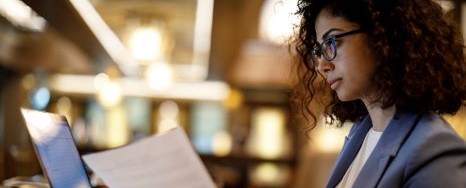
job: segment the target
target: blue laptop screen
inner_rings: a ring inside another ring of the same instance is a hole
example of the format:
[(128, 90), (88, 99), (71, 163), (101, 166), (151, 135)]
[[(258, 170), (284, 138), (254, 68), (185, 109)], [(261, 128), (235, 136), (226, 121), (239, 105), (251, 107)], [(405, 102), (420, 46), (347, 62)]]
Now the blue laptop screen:
[(24, 118), (38, 157), (43, 169), (46, 173), (52, 187), (86, 188), (91, 186), (83, 164), (77, 149), (73, 138), (66, 119), (65, 116), (26, 109), (21, 109)]

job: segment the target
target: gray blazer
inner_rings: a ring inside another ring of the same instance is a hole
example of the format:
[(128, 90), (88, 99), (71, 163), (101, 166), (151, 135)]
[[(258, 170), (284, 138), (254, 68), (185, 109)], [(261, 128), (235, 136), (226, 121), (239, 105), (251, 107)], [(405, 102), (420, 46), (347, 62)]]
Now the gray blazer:
[[(464, 140), (458, 136), (448, 123), (440, 116), (432, 113), (420, 114), (401, 112), (397, 112), (388, 125), (375, 148), (355, 181), (353, 187), (358, 188), (372, 188), (376, 187), (385, 188), (410, 187), (417, 188), (432, 188), (437, 187), (460, 188), (466, 188), (466, 144)], [(335, 187), (341, 180), (357, 154), (366, 134), (371, 127), (371, 121), (369, 116), (366, 117), (354, 125), (345, 141), (343, 148), (338, 157), (332, 173), (326, 187), (331, 188)]]

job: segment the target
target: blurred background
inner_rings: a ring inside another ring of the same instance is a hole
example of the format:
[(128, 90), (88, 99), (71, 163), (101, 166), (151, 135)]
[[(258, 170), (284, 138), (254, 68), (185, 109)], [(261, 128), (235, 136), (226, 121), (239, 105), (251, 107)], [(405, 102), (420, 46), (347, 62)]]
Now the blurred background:
[[(0, 179), (4, 180), (12, 177), (42, 174), (19, 111), (20, 107), (32, 108), (66, 115), (81, 155), (122, 146), (177, 126), (184, 128), (208, 170), (220, 187), (323, 187), (350, 125), (339, 128), (329, 125), (320, 125), (306, 137), (307, 126), (303, 120), (295, 119), (289, 101), (294, 75), (290, 72), (291, 60), (286, 39), (293, 33), (293, 25), (299, 22), (299, 18), (293, 15), (298, 0), (0, 0)], [(466, 3), (460, 0), (437, 1), (447, 10), (448, 16), (466, 31)], [(457, 115), (447, 117), (459, 134), (466, 138), (466, 112), (462, 109)]]

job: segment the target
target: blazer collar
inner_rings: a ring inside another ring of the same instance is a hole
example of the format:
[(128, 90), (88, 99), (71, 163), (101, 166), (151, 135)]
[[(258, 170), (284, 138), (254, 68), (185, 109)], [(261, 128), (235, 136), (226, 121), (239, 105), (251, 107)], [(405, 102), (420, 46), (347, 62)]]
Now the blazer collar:
[(338, 158), (335, 166), (331, 174), (332, 174), (327, 184), (327, 188), (335, 187), (339, 183), (354, 159), (358, 152), (361, 146), (368, 131), (372, 126), (369, 116), (367, 116), (359, 123), (355, 124), (347, 138), (346, 138), (344, 146)]
[[(405, 112), (397, 112), (388, 125), (375, 148), (357, 178), (353, 186), (354, 187), (376, 187), (386, 168), (391, 161), (390, 159), (396, 155), (401, 146), (417, 123), (417, 122), (421, 116), (414, 113)], [(327, 183), (327, 187), (335, 187), (341, 180), (357, 154), (363, 142), (368, 131), (372, 127), (371, 118), (367, 115), (360, 123), (355, 125), (354, 133), (349, 135), (347, 142), (337, 160), (336, 165), (333, 170), (332, 175)]]
[(388, 166), (389, 166), (392, 160), (397, 154), (401, 147), (409, 136), (418, 123), (422, 115), (414, 113), (406, 112), (398, 112), (392, 119), (385, 130), (380, 139), (378, 143), (371, 154), (354, 183), (353, 187), (376, 187)]

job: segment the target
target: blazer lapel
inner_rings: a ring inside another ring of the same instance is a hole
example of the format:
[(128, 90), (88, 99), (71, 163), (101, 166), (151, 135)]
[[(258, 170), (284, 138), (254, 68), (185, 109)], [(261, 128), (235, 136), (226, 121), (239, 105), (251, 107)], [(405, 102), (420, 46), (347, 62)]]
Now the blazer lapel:
[(368, 115), (358, 124), (352, 125), (355, 126), (354, 131), (350, 131), (350, 134), (346, 140), (345, 144), (338, 158), (335, 166), (331, 173), (332, 175), (329, 180), (327, 184), (327, 188), (335, 187), (341, 180), (357, 154), (361, 146), (368, 131), (371, 127), (371, 121)]
[(410, 113), (406, 113), (402, 112), (396, 114), (392, 119), (382, 135), (378, 143), (371, 154), (354, 183), (352, 187), (376, 187), (378, 184), (386, 169), (389, 165), (393, 157), (395, 157), (400, 148), (415, 126), (419, 120), (421, 116), (416, 114)]

